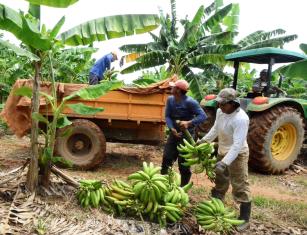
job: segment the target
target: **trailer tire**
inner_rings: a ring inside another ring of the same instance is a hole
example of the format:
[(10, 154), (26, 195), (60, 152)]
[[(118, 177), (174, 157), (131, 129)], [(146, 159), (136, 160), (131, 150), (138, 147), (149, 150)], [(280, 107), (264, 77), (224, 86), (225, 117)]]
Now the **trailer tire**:
[[(57, 135), (55, 149), (55, 153), (59, 156), (72, 163), (74, 168), (85, 170), (91, 169), (96, 167), (103, 162), (105, 157), (106, 147), (106, 140), (104, 135), (100, 128), (96, 124), (91, 121), (83, 119), (75, 119), (70, 126), (57, 130)], [(64, 134), (67, 133), (68, 128), (72, 128), (69, 134)]]

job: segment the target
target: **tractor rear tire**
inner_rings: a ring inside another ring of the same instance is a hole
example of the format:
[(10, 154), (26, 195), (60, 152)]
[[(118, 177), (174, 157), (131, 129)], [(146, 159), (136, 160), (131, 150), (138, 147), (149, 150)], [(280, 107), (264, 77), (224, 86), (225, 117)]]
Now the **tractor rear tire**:
[(304, 122), (300, 113), (295, 108), (284, 106), (278, 106), (260, 113), (254, 113), (251, 118), (248, 136), (248, 142), (250, 149), (250, 156), (249, 163), (250, 167), (258, 171), (269, 174), (283, 174), (297, 158), (303, 145), (304, 137)]
[[(57, 134), (55, 150), (56, 154), (62, 157), (72, 163), (74, 168), (85, 170), (91, 169), (96, 167), (103, 162), (105, 157), (106, 147), (106, 140), (104, 135), (100, 128), (96, 124), (91, 121), (83, 119), (74, 119), (72, 125), (58, 130)], [(62, 136), (68, 128), (72, 128), (71, 132), (67, 135)]]

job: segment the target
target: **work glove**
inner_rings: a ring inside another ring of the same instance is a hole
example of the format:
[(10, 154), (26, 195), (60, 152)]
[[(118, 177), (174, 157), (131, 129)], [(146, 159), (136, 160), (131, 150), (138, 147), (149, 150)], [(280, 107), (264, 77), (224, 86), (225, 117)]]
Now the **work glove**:
[(222, 175), (225, 171), (227, 167), (227, 166), (224, 162), (220, 161), (216, 163), (215, 170), (216, 175)]

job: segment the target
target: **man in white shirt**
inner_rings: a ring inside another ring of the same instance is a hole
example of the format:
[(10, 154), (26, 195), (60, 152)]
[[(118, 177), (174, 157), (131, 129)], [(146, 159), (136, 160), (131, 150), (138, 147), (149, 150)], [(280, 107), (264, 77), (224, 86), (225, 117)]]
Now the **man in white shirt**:
[(249, 150), (247, 142), (247, 136), (249, 124), (249, 118), (245, 112), (240, 107), (240, 103), (236, 95), (236, 91), (231, 88), (226, 88), (221, 90), (216, 99), (219, 105), (219, 109), (217, 110), (216, 119), (214, 125), (211, 129), (208, 134), (203, 137), (198, 143), (209, 142), (213, 142), (218, 136), (218, 161), (216, 165), (215, 172), (216, 173), (215, 186), (211, 192), (212, 196), (223, 200), (231, 182), (232, 188), (232, 193), (235, 201), (240, 203), (240, 214), (239, 218), (247, 222), (237, 227), (238, 231), (243, 231), (249, 227), (249, 221), (251, 210), (251, 202), (248, 178), (248, 166)]

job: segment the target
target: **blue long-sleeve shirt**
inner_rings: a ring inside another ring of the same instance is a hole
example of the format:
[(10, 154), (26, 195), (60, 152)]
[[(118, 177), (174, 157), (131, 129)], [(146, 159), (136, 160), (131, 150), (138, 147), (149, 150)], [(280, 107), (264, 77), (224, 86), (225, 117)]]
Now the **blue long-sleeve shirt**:
[(185, 95), (180, 102), (177, 103), (174, 97), (175, 96), (169, 96), (167, 102), (165, 111), (165, 115), (166, 123), (169, 129), (174, 128), (179, 131), (179, 128), (177, 124), (176, 125), (176, 120), (187, 121), (193, 120), (192, 121), (192, 127), (194, 127), (200, 124), (205, 121), (207, 117), (205, 113), (197, 101), (190, 97)]
[(111, 62), (113, 62), (114, 61), (112, 53), (109, 53), (98, 60), (91, 69), (90, 72), (91, 73), (96, 75), (99, 79), (100, 80), (102, 79), (103, 75), (104, 72), (111, 67)]

